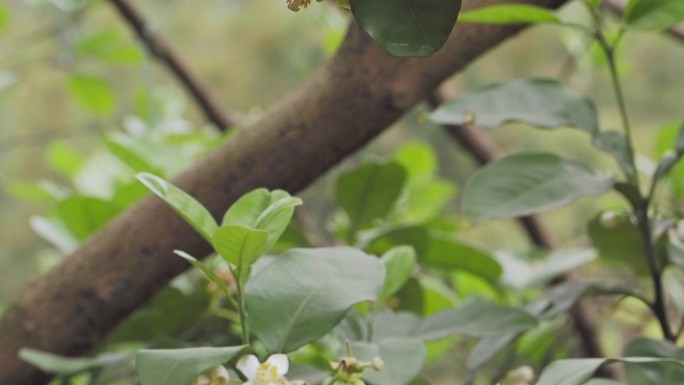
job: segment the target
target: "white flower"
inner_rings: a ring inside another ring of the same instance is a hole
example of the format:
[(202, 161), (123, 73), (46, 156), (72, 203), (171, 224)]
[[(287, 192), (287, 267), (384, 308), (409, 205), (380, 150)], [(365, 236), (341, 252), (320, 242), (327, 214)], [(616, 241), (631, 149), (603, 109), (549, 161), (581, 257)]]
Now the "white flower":
[(273, 354), (264, 363), (260, 363), (258, 359), (255, 355), (249, 355), (241, 357), (236, 366), (249, 380), (242, 385), (285, 385), (290, 383), (284, 376), (289, 371), (289, 360), (285, 354)]
[(229, 382), (229, 374), (227, 370), (224, 366), (220, 365), (197, 376), (191, 385), (227, 385)]

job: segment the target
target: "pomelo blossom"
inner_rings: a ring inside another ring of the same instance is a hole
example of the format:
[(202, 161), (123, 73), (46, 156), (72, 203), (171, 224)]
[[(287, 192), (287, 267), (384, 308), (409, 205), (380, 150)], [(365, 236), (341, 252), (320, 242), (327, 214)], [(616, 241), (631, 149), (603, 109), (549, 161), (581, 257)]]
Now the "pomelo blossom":
[(197, 376), (191, 385), (227, 385), (229, 382), (229, 374), (227, 370), (224, 366), (219, 365)]
[(241, 357), (236, 366), (238, 370), (243, 373), (248, 380), (242, 385), (303, 385), (304, 381), (289, 381), (285, 376), (289, 369), (289, 362), (288, 357), (284, 354), (272, 354), (265, 362), (261, 363), (255, 355), (248, 355)]

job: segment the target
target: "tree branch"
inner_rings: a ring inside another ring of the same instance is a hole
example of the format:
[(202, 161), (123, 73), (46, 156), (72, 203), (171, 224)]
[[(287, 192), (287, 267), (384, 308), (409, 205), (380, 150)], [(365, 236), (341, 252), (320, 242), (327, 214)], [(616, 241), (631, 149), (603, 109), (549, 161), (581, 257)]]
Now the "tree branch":
[(110, 0), (111, 4), (116, 8), (120, 15), (130, 26), (151, 54), (167, 67), (196, 102), (208, 120), (223, 131), (238, 121), (219, 107), (219, 103), (213, 98), (208, 90), (202, 86), (197, 77), (193, 75), (189, 68), (173, 51), (159, 34), (155, 33), (139, 11), (127, 0)]
[[(483, 53), (521, 30), (524, 26), (490, 26), (470, 24), (457, 25), (450, 40), (441, 52), (431, 58), (404, 60), (391, 57), (375, 45), (353, 22), (348, 34), (337, 54), (300, 89), (288, 97), (260, 119), (248, 125), (235, 137), (176, 179), (174, 183), (201, 201), (217, 218), (241, 195), (257, 187), (280, 188), (292, 192), (299, 191), (341, 160), (366, 144), (420, 101), (425, 99), (445, 78), (462, 69)], [(31, 347), (65, 355), (79, 355), (87, 352), (99, 343), (105, 335), (123, 319), (145, 303), (174, 277), (188, 268), (188, 264), (171, 254), (175, 248), (201, 258), (210, 252), (210, 246), (160, 200), (150, 196), (115, 219), (85, 242), (77, 251), (51, 270), (31, 281), (6, 310), (0, 324), (0, 384), (25, 385), (45, 384), (50, 377), (16, 357), (20, 347)], [(532, 4), (550, 7), (560, 6), (566, 0), (527, 0)], [(495, 0), (470, 0), (467, 5), (475, 7), (501, 3)]]

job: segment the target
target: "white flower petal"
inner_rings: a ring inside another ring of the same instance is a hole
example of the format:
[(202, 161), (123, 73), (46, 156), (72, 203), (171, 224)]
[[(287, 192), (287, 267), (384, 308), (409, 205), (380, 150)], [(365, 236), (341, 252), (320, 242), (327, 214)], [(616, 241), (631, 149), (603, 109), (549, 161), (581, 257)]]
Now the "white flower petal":
[(256, 378), (257, 373), (260, 363), (258, 359), (255, 355), (248, 355), (240, 358), (237, 363), (236, 367), (244, 376), (248, 378), (249, 382), (250, 382)]
[(191, 385), (211, 385), (211, 381), (210, 377), (205, 374), (199, 374), (192, 383)]
[(227, 385), (230, 379), (229, 374), (227, 370), (224, 366), (220, 365), (210, 370), (209, 374), (212, 381), (212, 385)]
[(268, 358), (266, 362), (272, 366), (276, 367), (277, 373), (277, 377), (279, 378), (283, 376), (288, 372), (289, 368), (289, 361), (287, 355), (283, 354), (273, 354)]

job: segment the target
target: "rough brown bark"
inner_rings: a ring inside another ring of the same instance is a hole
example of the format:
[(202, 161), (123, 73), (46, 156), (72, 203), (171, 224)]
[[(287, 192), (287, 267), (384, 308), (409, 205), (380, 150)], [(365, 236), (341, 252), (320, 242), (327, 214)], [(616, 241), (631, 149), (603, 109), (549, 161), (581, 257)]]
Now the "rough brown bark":
[[(522, 26), (489, 26), (465, 24), (456, 27), (453, 37), (439, 54), (427, 59), (403, 60), (391, 57), (375, 45), (353, 24), (339, 52), (308, 83), (273, 109), (261, 119), (245, 127), (241, 133), (174, 181), (178, 186), (192, 194), (218, 216), (239, 196), (256, 187), (279, 188), (294, 192), (303, 188), (342, 159), (364, 145), (418, 102), (424, 99), (447, 77), (463, 68), (484, 52), (521, 30)], [(188, 266), (184, 261), (171, 255), (174, 249), (182, 249), (200, 258), (209, 252), (209, 246), (159, 199), (148, 197), (113, 221), (90, 239), (76, 252), (50, 271), (32, 281), (7, 309), (0, 325), (0, 384), (35, 385), (47, 383), (49, 376), (18, 359), (16, 353), (23, 345), (65, 355), (83, 354), (96, 345), (105, 334)], [(549, 7), (559, 7), (566, 0), (530, 0), (526, 2)], [(472, 0), (469, 7), (500, 3), (495, 0)]]

